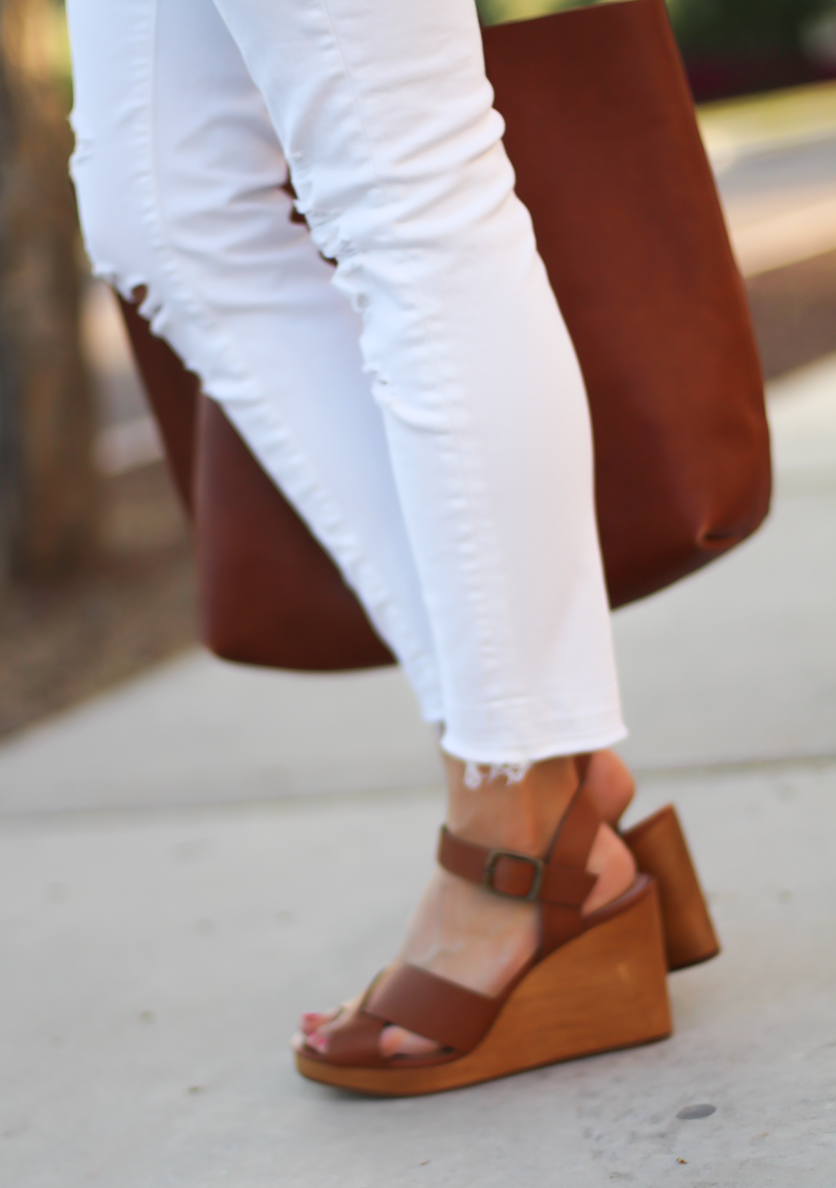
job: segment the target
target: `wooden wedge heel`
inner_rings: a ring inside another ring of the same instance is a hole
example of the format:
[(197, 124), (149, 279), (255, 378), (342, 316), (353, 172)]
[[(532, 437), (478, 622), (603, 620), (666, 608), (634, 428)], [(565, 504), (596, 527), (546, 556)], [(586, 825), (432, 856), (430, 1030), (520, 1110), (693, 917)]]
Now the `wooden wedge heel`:
[(668, 805), (620, 835), (633, 854), (639, 871), (649, 874), (655, 879), (659, 895), (668, 967), (672, 971), (688, 967), (710, 959), (719, 953), (720, 947), (702, 890), (677, 813), (672, 805)]
[[(345, 1008), (329, 1028), (329, 1045), (324, 1055), (304, 1043), (296, 1053), (298, 1071), (308, 1078), (361, 1093), (388, 1096), (420, 1095), (458, 1088), (574, 1058), (664, 1039), (671, 1031), (661, 916), (654, 879), (641, 873), (627, 892), (599, 911), (584, 916), (581, 910), (597, 880), (585, 868), (600, 821), (582, 785), (574, 798), (544, 858), (480, 846), (442, 830), (438, 858), (442, 867), (495, 893), (539, 904), (540, 940), (537, 956), (495, 998), (477, 993), (415, 966), (396, 962), (376, 978), (357, 1007)], [(380, 1033), (391, 1023), (437, 1042), (441, 1050), (426, 1057), (380, 1055)]]

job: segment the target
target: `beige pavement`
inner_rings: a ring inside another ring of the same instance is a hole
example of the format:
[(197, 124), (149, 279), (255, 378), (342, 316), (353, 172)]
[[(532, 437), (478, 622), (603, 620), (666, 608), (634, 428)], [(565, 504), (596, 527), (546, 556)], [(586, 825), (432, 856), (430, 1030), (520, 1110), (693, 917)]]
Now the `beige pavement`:
[[(644, 791), (645, 809), (675, 794), (697, 851), (726, 952), (719, 960), (670, 979), (677, 1034), (664, 1044), (588, 1060), (445, 1096), (412, 1102), (359, 1100), (300, 1081), (292, 1069), (285, 1041), (300, 1007), (323, 1005), (359, 988), (388, 958), (424, 877), (441, 806), (437, 793), (386, 794), (188, 811), (9, 820), (0, 835), (4, 964), (0, 1008), (0, 1182), (12, 1188), (397, 1188), (424, 1185), (467, 1188), (635, 1185), (639, 1188), (831, 1188), (836, 1181), (836, 949), (834, 941), (836, 766), (832, 763), (655, 782)], [(682, 1121), (677, 1114), (698, 1104), (715, 1107), (709, 1117)]]

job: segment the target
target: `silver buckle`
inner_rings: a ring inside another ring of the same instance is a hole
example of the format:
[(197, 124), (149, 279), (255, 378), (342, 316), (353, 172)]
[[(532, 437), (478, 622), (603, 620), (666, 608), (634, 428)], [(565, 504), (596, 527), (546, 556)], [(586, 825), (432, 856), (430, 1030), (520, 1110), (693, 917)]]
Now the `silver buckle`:
[[(483, 884), (493, 893), (525, 902), (531, 902), (537, 899), (542, 885), (546, 864), (544, 860), (528, 855), (508, 850), (491, 849), (486, 859), (483, 875)], [(493, 884), (494, 871), (498, 860), (504, 857), (526, 862), (534, 868), (534, 875), (531, 888), (527, 895), (523, 896), (499, 890)]]

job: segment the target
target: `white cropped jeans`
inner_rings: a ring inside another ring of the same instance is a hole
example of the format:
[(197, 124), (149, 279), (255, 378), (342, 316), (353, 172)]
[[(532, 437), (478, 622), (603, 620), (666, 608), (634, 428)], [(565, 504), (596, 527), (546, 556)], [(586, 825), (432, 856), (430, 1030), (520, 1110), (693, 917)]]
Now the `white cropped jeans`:
[[(623, 736), (594, 509), (590, 426), (582, 378), (501, 143), (503, 121), (493, 109), (473, 0), (67, 0), (76, 83), (74, 175), (86, 243), (95, 271), (127, 295), (144, 286), (143, 312), (195, 372), (333, 558), (409, 676), (427, 720), (443, 723), (445, 750), (473, 763), (507, 766), (606, 746)], [(290, 221), (286, 161), (308, 228)]]

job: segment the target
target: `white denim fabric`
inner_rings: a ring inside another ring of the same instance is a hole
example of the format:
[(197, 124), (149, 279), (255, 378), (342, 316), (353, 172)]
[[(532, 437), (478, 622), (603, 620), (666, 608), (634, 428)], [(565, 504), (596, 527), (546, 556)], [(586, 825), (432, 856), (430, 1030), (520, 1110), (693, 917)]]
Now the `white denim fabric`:
[[(467, 761), (510, 769), (541, 758), (604, 747), (623, 737), (606, 599), (594, 516), (590, 425), (582, 378), (534, 241), (529, 215), (518, 199), (484, 68), (474, 0), (68, 0), (75, 83), (73, 173), (86, 243), (95, 271), (127, 295), (144, 285), (143, 313), (192, 368), (332, 556), (406, 671), (428, 720), (444, 722), (444, 748)], [(290, 222), (286, 161), (309, 228)]]

